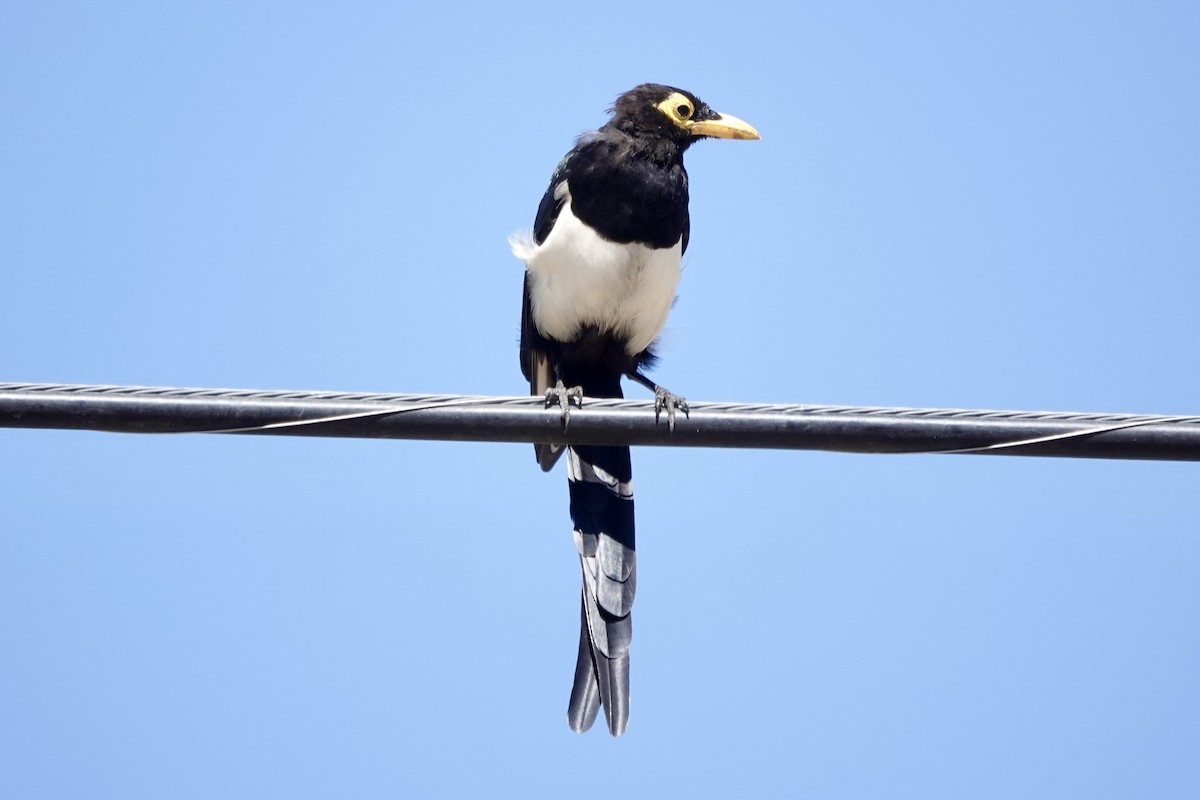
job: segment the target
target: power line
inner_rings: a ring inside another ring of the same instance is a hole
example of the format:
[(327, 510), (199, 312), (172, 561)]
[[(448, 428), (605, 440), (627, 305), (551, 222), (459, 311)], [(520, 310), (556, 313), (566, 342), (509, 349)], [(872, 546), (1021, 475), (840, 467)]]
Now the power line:
[(1200, 417), (1116, 414), (715, 403), (692, 403), (689, 416), (678, 415), (673, 432), (665, 419), (656, 420), (652, 401), (584, 399), (582, 408), (571, 408), (566, 425), (558, 407), (547, 409), (540, 397), (521, 397), (268, 391), (120, 386), (0, 383), (0, 427), (69, 429), (135, 433), (217, 433), (506, 442), (657, 445), (819, 450), (864, 453), (964, 453), (1159, 460), (1200, 460)]

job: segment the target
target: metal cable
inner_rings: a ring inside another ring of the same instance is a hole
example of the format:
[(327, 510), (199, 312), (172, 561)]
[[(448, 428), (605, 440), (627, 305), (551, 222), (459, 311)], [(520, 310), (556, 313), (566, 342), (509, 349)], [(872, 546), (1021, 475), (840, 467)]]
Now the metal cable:
[(272, 391), (123, 386), (0, 383), (0, 427), (55, 428), (148, 433), (228, 433), (340, 437), (602, 444), (620, 444), (808, 449), (870, 453), (973, 453), (1168, 460), (1200, 460), (1200, 417), (1120, 414), (902, 408), (702, 402), (692, 404), (688, 416), (680, 414), (672, 431), (664, 420), (656, 420), (653, 402), (586, 398), (582, 408), (572, 408), (566, 419), (558, 408), (547, 409), (542, 398), (309, 391)]

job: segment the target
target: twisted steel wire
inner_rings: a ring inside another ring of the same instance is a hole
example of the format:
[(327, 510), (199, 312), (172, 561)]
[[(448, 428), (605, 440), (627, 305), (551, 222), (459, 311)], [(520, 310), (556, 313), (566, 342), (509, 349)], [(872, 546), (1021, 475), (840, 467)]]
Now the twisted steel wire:
[(977, 453), (1200, 461), (1200, 417), (1107, 413), (1084, 413), (703, 402), (693, 403), (687, 416), (680, 414), (673, 429), (656, 417), (653, 401), (585, 398), (582, 408), (546, 408), (543, 398), (315, 391), (292, 391), (18, 383), (0, 383), (0, 427), (57, 428), (150, 433), (223, 433), (597, 444), (630, 444), (807, 449), (871, 453)]

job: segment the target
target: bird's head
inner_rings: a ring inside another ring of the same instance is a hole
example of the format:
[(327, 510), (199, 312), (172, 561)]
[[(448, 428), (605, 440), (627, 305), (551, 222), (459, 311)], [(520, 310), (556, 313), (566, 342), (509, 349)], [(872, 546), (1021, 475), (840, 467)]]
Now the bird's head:
[(618, 97), (611, 109), (614, 118), (608, 124), (634, 137), (654, 137), (673, 141), (682, 149), (698, 139), (709, 137), (750, 140), (761, 138), (758, 132), (749, 124), (738, 118), (716, 112), (694, 95), (681, 89), (657, 84), (642, 84)]

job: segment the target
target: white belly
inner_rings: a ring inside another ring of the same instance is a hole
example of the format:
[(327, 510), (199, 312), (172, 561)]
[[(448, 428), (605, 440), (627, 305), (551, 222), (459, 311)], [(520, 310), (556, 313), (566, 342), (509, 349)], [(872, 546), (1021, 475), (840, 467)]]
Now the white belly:
[(604, 240), (572, 214), (569, 194), (550, 234), (540, 246), (527, 239), (510, 239), (514, 255), (524, 261), (529, 275), (533, 319), (540, 332), (546, 337), (561, 341), (572, 341), (584, 325), (594, 325), (603, 331), (627, 338), (626, 349), (632, 356), (645, 350), (662, 330), (674, 299), (679, 278), (682, 247), (681, 241), (670, 248), (654, 249), (638, 244), (618, 244)]

